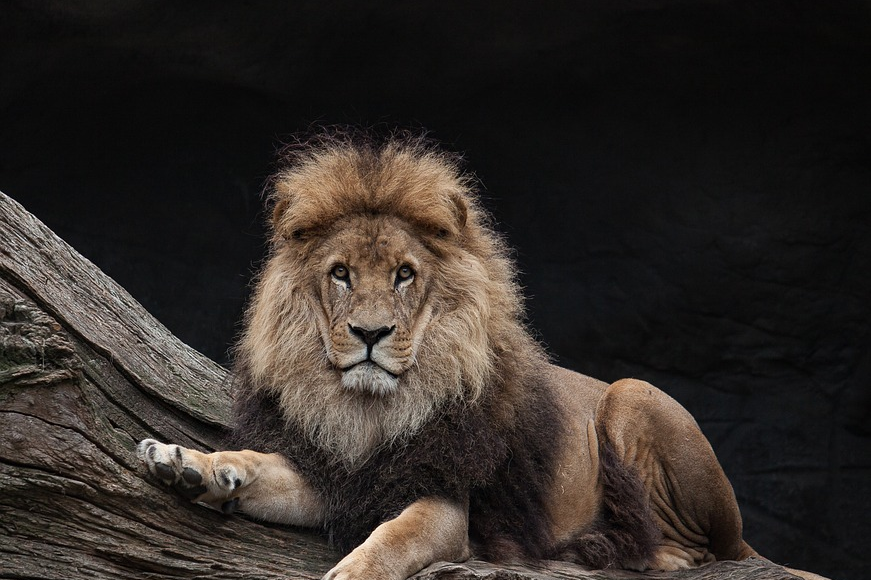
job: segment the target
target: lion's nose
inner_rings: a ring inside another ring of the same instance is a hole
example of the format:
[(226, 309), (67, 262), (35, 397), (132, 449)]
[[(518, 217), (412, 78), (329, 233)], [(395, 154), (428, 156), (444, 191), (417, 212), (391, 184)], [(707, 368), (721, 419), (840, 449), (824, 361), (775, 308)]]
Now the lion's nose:
[(369, 329), (349, 324), (349, 328), (351, 332), (361, 338), (367, 346), (371, 348), (373, 346), (382, 339), (390, 334), (395, 330), (395, 326), (387, 327), (388, 326), (383, 326), (376, 329)]

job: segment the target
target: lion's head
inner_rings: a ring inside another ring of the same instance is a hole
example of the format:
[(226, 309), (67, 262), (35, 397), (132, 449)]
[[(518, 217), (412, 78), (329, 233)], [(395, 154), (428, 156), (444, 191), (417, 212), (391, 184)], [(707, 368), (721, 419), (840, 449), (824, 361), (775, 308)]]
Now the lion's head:
[(500, 354), (507, 349), (530, 349), (531, 341), (521, 325), (522, 303), (504, 244), (491, 228), (472, 190), (473, 180), (459, 170), (456, 160), (422, 138), (394, 137), (381, 142), (357, 136), (331, 135), (292, 149), (272, 184), (272, 251), (258, 280), (237, 357), (254, 386), (277, 393), (287, 420), (296, 421), (315, 442), (350, 463), (362, 458), (379, 445), (415, 432), (443, 404), (452, 400), (475, 402), (500, 371)]

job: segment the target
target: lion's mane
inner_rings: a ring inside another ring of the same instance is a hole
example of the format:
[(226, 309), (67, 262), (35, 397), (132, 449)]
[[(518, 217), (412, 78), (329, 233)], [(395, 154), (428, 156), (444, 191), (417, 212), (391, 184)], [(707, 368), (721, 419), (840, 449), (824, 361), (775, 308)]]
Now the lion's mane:
[[(350, 464), (365, 459), (375, 448), (415, 434), (446, 402), (473, 403), (497, 382), (505, 382), (508, 389), (528, 373), (521, 368), (542, 362), (541, 351), (523, 327), (523, 303), (505, 242), (493, 230), (473, 191), (474, 179), (461, 171), (459, 160), (419, 136), (399, 135), (380, 141), (365, 134), (331, 131), (286, 148), (281, 169), (271, 182), (271, 199), (274, 209), (271, 237), (272, 251), (259, 277), (236, 356), (238, 372), (246, 377), (249, 389), (268, 391), (279, 398), (284, 417), (302, 430), (313, 442)], [(332, 224), (354, 214), (394, 216), (410, 224), (437, 259), (429, 266), (435, 270), (431, 290), (432, 318), (421, 337), (415, 365), (401, 377), (401, 387), (391, 397), (375, 398), (343, 389), (339, 373), (330, 365), (313, 315), (319, 307), (306, 259), (308, 250)], [(515, 381), (494, 381), (496, 375), (515, 374)], [(503, 359), (504, 352), (512, 353), (509, 369)], [(508, 397), (512, 401), (523, 394), (521, 389)]]

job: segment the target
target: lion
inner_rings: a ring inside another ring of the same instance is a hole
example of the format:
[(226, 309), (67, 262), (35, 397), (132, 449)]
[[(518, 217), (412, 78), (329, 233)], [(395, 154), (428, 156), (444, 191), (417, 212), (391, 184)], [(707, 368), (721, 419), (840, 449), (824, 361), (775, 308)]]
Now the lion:
[(525, 326), (524, 303), (510, 251), (478, 199), (476, 180), (463, 170), (459, 159), (424, 137), (398, 133), (380, 140), (363, 133), (326, 132), (289, 149), (269, 187), (272, 207), (270, 252), (256, 281), (235, 356), (235, 424), (230, 451), (207, 453), (146, 439), (137, 448), (149, 472), (196, 502), (270, 522), (320, 528), (345, 555), (325, 579), (404, 579), (436, 561), (462, 561), (473, 555), (496, 561), (567, 560), (598, 569), (673, 570), (759, 555), (743, 540), (741, 517), (732, 488), (711, 447), (689, 412), (662, 391), (642, 380), (628, 379), (609, 384), (554, 365)]

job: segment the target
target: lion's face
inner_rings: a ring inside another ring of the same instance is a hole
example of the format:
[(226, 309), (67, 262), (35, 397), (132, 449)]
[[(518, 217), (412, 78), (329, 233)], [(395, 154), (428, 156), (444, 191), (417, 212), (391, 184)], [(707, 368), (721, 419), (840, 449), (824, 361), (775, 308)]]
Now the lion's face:
[(345, 389), (382, 396), (390, 395), (398, 388), (401, 378), (416, 361), (417, 351), (431, 317), (431, 309), (427, 303), (427, 288), (432, 256), (396, 219), (355, 216), (340, 225), (340, 229), (327, 237), (311, 259), (313, 272), (319, 277), (318, 300), (318, 325), (329, 361), (341, 375), (341, 382)]

